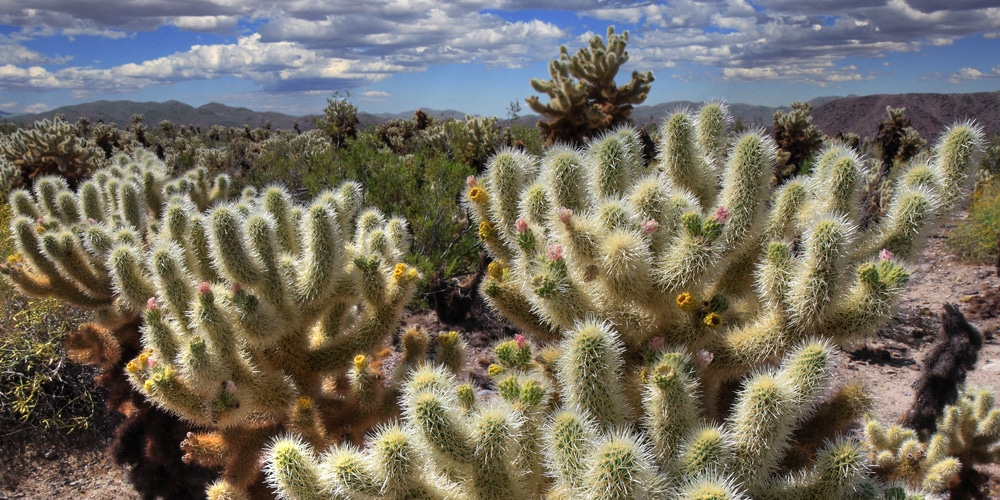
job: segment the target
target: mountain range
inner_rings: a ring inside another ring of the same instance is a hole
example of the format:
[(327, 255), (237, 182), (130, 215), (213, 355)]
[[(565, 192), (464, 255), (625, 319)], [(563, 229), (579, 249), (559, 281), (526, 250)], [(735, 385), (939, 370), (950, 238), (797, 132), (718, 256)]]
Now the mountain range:
[[(963, 94), (885, 94), (864, 96), (822, 97), (811, 100), (813, 123), (830, 137), (840, 132), (852, 132), (862, 137), (870, 137), (876, 134), (878, 123), (887, 117), (886, 107), (904, 107), (913, 127), (926, 139), (936, 138), (946, 126), (960, 120), (973, 119), (983, 126), (989, 136), (1000, 134), (1000, 91)], [(1, 118), (23, 125), (42, 119), (49, 119), (58, 114), (73, 123), (83, 116), (92, 122), (114, 123), (121, 127), (128, 126), (133, 115), (142, 114), (147, 127), (156, 127), (164, 119), (178, 125), (190, 125), (206, 129), (214, 125), (256, 128), (268, 124), (275, 129), (291, 129), (297, 124), (302, 131), (311, 129), (316, 115), (293, 116), (276, 112), (262, 112), (215, 103), (195, 107), (173, 100), (165, 102), (101, 101), (63, 107), (42, 113), (26, 115), (8, 115)], [(676, 110), (699, 108), (699, 102), (674, 101), (651, 105), (637, 106), (633, 111), (633, 119), (639, 125), (654, 126)], [(771, 127), (775, 110), (788, 108), (737, 103), (728, 103), (733, 118), (750, 127)], [(412, 117), (413, 111), (394, 114), (375, 114), (359, 112), (358, 117), (362, 127), (376, 125), (392, 119)], [(421, 108), (424, 112), (437, 118), (464, 118), (465, 114), (459, 111)], [(516, 123), (534, 125), (539, 119), (539, 115), (525, 115), (517, 118)], [(509, 119), (500, 121), (505, 125), (512, 123)]]

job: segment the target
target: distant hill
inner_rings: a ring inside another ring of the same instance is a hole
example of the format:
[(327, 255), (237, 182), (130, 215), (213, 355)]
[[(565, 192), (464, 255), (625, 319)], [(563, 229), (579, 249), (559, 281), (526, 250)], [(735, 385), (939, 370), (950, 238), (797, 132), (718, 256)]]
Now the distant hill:
[[(415, 110), (392, 114), (393, 113), (383, 113), (375, 114), (359, 111), (357, 115), (361, 129), (371, 126), (376, 126), (391, 120), (398, 119), (411, 119), (417, 110)], [(417, 108), (431, 117), (444, 120), (449, 119), (454, 119), (465, 120), (466, 113), (454, 110), (437, 110), (429, 108)]]
[[(912, 124), (925, 139), (934, 140), (946, 126), (959, 120), (974, 117), (989, 135), (1000, 134), (1000, 91), (964, 94), (911, 94), (834, 97), (819, 97), (809, 101), (813, 106), (813, 121), (826, 135), (833, 136), (839, 131), (856, 133), (862, 137), (873, 137), (877, 130), (877, 126), (886, 116), (885, 106), (905, 107)], [(63, 107), (40, 114), (5, 116), (9, 120), (23, 125), (61, 113), (72, 123), (82, 116), (93, 122), (102, 121), (124, 127), (130, 123), (133, 114), (143, 114), (146, 126), (155, 127), (165, 119), (177, 125), (195, 125), (204, 129), (216, 124), (231, 127), (260, 127), (269, 121), (273, 129), (291, 129), (297, 122), (303, 131), (313, 128), (313, 120), (318, 115), (292, 116), (275, 112), (261, 112), (214, 103), (207, 104), (196, 108), (177, 101), (162, 102), (99, 101), (90, 103)], [(689, 101), (673, 101), (658, 104), (637, 106), (633, 111), (633, 118), (638, 125), (658, 125), (670, 114), (681, 109), (696, 110), (702, 103)], [(771, 127), (776, 109), (789, 109), (786, 105), (779, 108), (738, 103), (728, 103), (732, 116), (748, 127)], [(358, 116), (362, 128), (378, 125), (392, 119), (411, 119), (415, 110), (392, 114), (387, 113), (375, 114), (359, 111)], [(467, 115), (461, 111), (421, 108), (426, 114), (439, 119), (463, 119)], [(533, 113), (518, 117), (517, 124), (533, 126), (541, 118)], [(507, 127), (511, 120), (501, 119), (500, 124)]]
[(862, 138), (875, 136), (879, 123), (887, 117), (886, 106), (906, 108), (906, 115), (920, 136), (932, 143), (946, 127), (959, 121), (971, 118), (984, 127), (988, 137), (1000, 133), (1000, 91), (962, 94), (942, 94), (920, 93), (887, 95), (851, 96), (835, 99), (814, 107), (812, 114), (814, 124), (829, 136), (836, 135), (839, 131), (856, 133)]
[(9, 120), (23, 124), (29, 124), (42, 119), (51, 119), (57, 114), (64, 115), (67, 122), (75, 122), (81, 117), (85, 117), (92, 122), (114, 123), (123, 128), (129, 125), (133, 114), (144, 114), (144, 124), (149, 127), (156, 127), (162, 120), (167, 120), (176, 125), (198, 126), (205, 129), (217, 124), (228, 127), (241, 127), (245, 125), (256, 129), (269, 121), (273, 129), (292, 129), (297, 122), (302, 130), (312, 129), (312, 121), (307, 119), (275, 112), (259, 112), (240, 107), (232, 107), (217, 103), (210, 103), (196, 108), (178, 101), (173, 100), (165, 102), (98, 101), (76, 105), (61, 107), (44, 113), (10, 116)]

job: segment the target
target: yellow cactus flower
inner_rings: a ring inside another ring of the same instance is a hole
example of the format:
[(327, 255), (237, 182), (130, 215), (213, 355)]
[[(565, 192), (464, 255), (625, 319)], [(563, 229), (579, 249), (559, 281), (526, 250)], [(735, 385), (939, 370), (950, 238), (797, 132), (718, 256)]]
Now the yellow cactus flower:
[(712, 312), (705, 316), (703, 320), (704, 324), (708, 326), (713, 328), (718, 326), (722, 324), (722, 319), (720, 315), (714, 312)]
[(488, 241), (496, 238), (497, 234), (497, 231), (493, 223), (489, 221), (484, 221), (480, 223), (478, 232), (480, 240), (484, 241)]
[(23, 262), (23, 255), (19, 253), (13, 253), (7, 257), (7, 262), (10, 264), (19, 264)]
[(403, 263), (397, 263), (394, 268), (392, 276), (393, 278), (398, 280), (399, 278), (407, 273), (407, 265)]
[(697, 305), (693, 295), (687, 292), (682, 292), (684, 293), (679, 294), (676, 300), (678, 307), (682, 310), (688, 312), (695, 310), (697, 307)]
[(299, 396), (297, 403), (297, 410), (301, 411), (305, 411), (311, 409), (311, 398), (304, 396)]
[(489, 277), (495, 280), (501, 280), (506, 269), (506, 263), (502, 260), (496, 260), (491, 262), (488, 266), (487, 271)]
[(362, 372), (366, 369), (368, 365), (367, 359), (364, 355), (360, 354), (355, 357), (353, 362), (355, 371), (358, 372)]
[(484, 204), (488, 201), (488, 196), (485, 190), (477, 186), (470, 188), (469, 194), (469, 198), (474, 202), (480, 204)]

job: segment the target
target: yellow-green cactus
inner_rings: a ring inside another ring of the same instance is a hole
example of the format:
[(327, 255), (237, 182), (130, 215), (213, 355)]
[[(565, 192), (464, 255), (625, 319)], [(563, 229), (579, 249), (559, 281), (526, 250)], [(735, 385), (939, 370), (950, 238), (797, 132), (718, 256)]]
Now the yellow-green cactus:
[[(394, 393), (383, 386), (378, 349), (398, 326), (402, 308), (412, 295), (418, 272), (401, 261), (410, 243), (406, 222), (360, 206), (361, 188), (353, 182), (322, 194), (309, 204), (296, 203), (288, 193), (277, 187), (244, 192), (238, 201), (226, 201), (229, 184), (225, 178), (209, 179), (202, 168), (169, 180), (161, 161), (141, 150), (133, 157), (121, 157), (73, 192), (60, 178), (39, 178), (32, 193), (15, 190), (10, 200), (16, 216), (12, 223), (17, 252), (3, 269), (9, 279), (27, 293), (55, 297), (95, 309), (105, 327), (140, 324), (142, 352), (124, 368), (134, 387), (156, 405), (205, 430), (193, 433), (183, 445), (190, 461), (223, 468), (223, 479), (210, 489), (218, 494), (241, 495), (259, 478), (259, 456), (264, 443), (281, 432), (294, 432), (317, 446), (344, 438), (325, 426), (351, 424), (358, 434), (397, 411)], [(341, 376), (346, 383), (332, 385)]]

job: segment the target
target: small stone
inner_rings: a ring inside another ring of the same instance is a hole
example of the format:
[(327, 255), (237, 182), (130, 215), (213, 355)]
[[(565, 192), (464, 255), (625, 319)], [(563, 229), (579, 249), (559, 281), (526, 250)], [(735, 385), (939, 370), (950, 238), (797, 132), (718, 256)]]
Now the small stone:
[(47, 460), (53, 460), (57, 459), (59, 455), (58, 454), (54, 449), (50, 449), (43, 454), (43, 458)]

